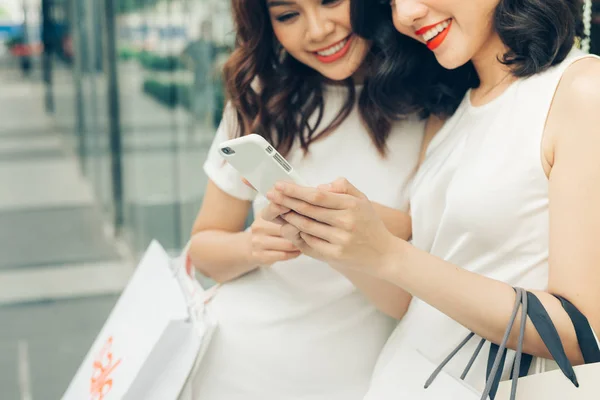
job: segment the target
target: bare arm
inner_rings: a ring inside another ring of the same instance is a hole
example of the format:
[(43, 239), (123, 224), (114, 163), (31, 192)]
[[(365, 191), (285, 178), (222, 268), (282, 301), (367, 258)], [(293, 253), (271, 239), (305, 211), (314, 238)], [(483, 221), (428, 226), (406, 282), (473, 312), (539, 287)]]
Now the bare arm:
[[(600, 147), (600, 117), (597, 111), (600, 107), (600, 61), (591, 59), (576, 62), (564, 75), (550, 112), (544, 135), (544, 156), (549, 177), (550, 230), (549, 247), (549, 292), (569, 299), (586, 315), (595, 331), (600, 333), (600, 248), (597, 242), (600, 235), (600, 163), (597, 158)], [(515, 295), (511, 287), (503, 283), (465, 271), (424, 253), (413, 250), (404, 254), (386, 274), (392, 273), (397, 283), (481, 336), (498, 343), (507, 325)], [(558, 301), (548, 292), (534, 292), (546, 308), (556, 326), (570, 360), (577, 364), (583, 362), (575, 332), (571, 322)], [(529, 320), (526, 326), (524, 351), (534, 355), (550, 358), (550, 353)], [(518, 323), (509, 344), (512, 349), (516, 348)]]
[[(547, 310), (555, 325), (563, 343), (567, 356), (576, 365), (583, 361), (572, 323), (558, 301), (550, 293), (558, 294), (568, 299), (585, 314), (596, 332), (600, 332), (600, 247), (597, 242), (600, 235), (600, 164), (598, 160), (600, 115), (597, 111), (600, 107), (600, 63), (596, 60), (582, 60), (567, 70), (556, 94), (544, 135), (544, 153), (549, 177), (550, 223), (549, 292), (534, 291)], [(482, 337), (498, 344), (502, 339), (514, 304), (515, 293), (510, 285), (463, 269), (411, 246), (406, 242), (388, 233), (367, 198), (359, 192), (352, 197), (342, 195), (324, 208), (323, 196), (311, 196), (300, 188), (285, 184), (280, 188), (283, 195), (320, 204), (321, 208), (306, 208), (311, 219), (298, 221), (301, 236), (310, 248), (324, 259), (364, 271), (395, 284), (434, 307)], [(524, 352), (546, 358), (552, 357), (529, 319), (525, 328)], [(519, 328), (518, 317), (509, 344), (515, 350)], [(335, 221), (337, 225), (328, 229), (327, 221)], [(286, 207), (287, 200), (276, 203)], [(353, 217), (348, 220), (348, 211)]]
[(220, 283), (233, 280), (254, 270), (260, 266), (268, 266), (274, 263), (299, 257), (300, 252), (291, 242), (281, 237), (281, 225), (264, 220), (261, 215), (256, 215), (250, 229), (243, 231), (248, 216), (251, 202), (234, 198), (220, 189), (210, 180), (204, 198), (203, 204), (193, 228), (190, 250), (190, 257), (196, 268), (205, 275)]
[[(355, 286), (359, 290), (382, 312), (389, 316), (398, 320), (402, 318), (408, 309), (412, 296), (407, 292), (396, 285), (363, 272), (341, 266), (335, 268), (341, 273), (349, 279)], [(407, 240), (411, 234), (411, 219), (408, 214), (376, 203), (372, 203), (375, 209), (387, 228), (393, 235)]]
[(190, 256), (194, 265), (200, 272), (216, 281), (221, 283), (232, 280), (251, 271), (257, 267), (251, 259), (251, 241), (249, 232), (243, 231), (245, 222), (248, 216), (251, 205), (248, 201), (240, 200), (227, 194), (217, 187), (213, 182), (209, 181), (205, 194), (202, 206), (193, 227), (190, 251)]

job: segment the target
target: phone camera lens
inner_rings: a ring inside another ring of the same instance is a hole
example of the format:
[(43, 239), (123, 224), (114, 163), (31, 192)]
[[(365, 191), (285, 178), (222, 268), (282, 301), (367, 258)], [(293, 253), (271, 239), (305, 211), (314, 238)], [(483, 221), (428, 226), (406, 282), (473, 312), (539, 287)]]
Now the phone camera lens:
[(220, 150), (225, 154), (228, 155), (234, 154), (235, 152), (234, 150), (228, 147), (225, 147)]

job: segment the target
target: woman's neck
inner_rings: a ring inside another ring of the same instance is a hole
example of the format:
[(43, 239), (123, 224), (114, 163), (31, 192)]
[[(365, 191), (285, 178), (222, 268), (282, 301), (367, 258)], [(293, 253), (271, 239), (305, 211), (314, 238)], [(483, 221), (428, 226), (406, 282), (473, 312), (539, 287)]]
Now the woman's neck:
[(493, 99), (501, 94), (512, 83), (516, 80), (512, 72), (510, 67), (503, 64), (499, 61), (509, 49), (504, 44), (498, 35), (494, 34), (482, 48), (482, 49), (472, 60), (480, 81), (479, 87), (473, 90), (473, 98), (479, 99), (475, 102), (480, 102), (484, 103)]

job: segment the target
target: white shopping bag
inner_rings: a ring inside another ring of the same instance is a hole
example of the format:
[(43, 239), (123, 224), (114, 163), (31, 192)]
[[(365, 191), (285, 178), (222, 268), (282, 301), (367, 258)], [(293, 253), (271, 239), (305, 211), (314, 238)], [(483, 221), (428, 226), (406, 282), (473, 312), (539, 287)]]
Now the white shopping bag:
[[(517, 387), (516, 396), (516, 400), (536, 398), (547, 400), (597, 400), (600, 396), (600, 363), (595, 363), (577, 366), (573, 368), (577, 377), (579, 387), (574, 386), (572, 382), (560, 371), (558, 365), (553, 360), (536, 359), (535, 370), (535, 374), (525, 377), (519, 378)], [(510, 400), (511, 384), (510, 380), (505, 382), (501, 382), (496, 396), (496, 400)], [(600, 348), (600, 342), (596, 334), (592, 331), (596, 343)]]
[(372, 385), (366, 400), (390, 400), (394, 399), (427, 400), (480, 400), (482, 394), (463, 381), (455, 378), (443, 371), (437, 377), (426, 390), (424, 384), (437, 366), (417, 350), (404, 348), (398, 350), (393, 359), (401, 361), (394, 364), (393, 368), (386, 368), (384, 373), (387, 375), (381, 377), (381, 382)]
[[(573, 367), (579, 384), (579, 388), (575, 387), (571, 381), (559, 370), (556, 370), (519, 378), (518, 382), (516, 400), (540, 399), (547, 400), (596, 400), (600, 398), (600, 363), (595, 363)], [(507, 400), (510, 398), (511, 386), (511, 381), (500, 382), (498, 391), (494, 400)]]
[(177, 399), (209, 340), (215, 325), (214, 320), (204, 306), (206, 294), (185, 272), (185, 268), (180, 268), (180, 262), (173, 262), (158, 242), (152, 242), (108, 319), (84, 360), (62, 399), (65, 400), (96, 400), (147, 399), (166, 400)]

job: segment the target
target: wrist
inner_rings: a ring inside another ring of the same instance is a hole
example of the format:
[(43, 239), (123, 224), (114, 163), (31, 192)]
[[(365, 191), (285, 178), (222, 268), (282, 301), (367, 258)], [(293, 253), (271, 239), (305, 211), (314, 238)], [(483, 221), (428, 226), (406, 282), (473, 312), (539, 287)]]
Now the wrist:
[(386, 241), (382, 252), (381, 261), (377, 265), (375, 273), (378, 278), (389, 281), (393, 281), (394, 277), (398, 274), (407, 251), (411, 245), (404, 240), (390, 234), (389, 237)]
[(251, 267), (256, 267), (258, 264), (255, 256), (254, 255), (252, 240), (252, 233), (251, 228), (241, 232), (243, 246), (242, 247), (243, 251), (242, 252), (242, 261), (244, 266)]

